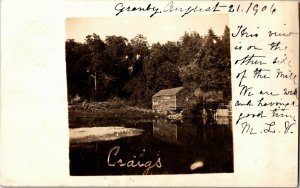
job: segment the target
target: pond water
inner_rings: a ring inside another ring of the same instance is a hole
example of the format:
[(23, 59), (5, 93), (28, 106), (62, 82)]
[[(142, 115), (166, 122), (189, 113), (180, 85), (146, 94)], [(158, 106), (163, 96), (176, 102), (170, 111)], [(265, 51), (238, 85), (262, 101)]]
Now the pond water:
[(228, 173), (233, 172), (233, 144), (231, 119), (227, 118), (220, 118), (216, 120), (190, 119), (177, 120), (159, 119), (135, 119), (83, 117), (70, 117), (69, 124), (69, 128), (109, 126), (117, 126), (129, 128), (135, 128), (144, 130), (141, 135), (120, 138), (115, 140), (102, 141), (98, 141), (83, 143), (70, 144), (70, 174), (77, 176), (100, 175), (140, 175), (169, 174), (211, 173)]

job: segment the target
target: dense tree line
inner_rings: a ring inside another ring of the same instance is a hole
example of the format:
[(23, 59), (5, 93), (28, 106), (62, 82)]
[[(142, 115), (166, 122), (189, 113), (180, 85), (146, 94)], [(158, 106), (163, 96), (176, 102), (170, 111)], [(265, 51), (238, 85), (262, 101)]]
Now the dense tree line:
[(144, 36), (139, 34), (129, 41), (127, 38), (120, 36), (108, 36), (103, 40), (96, 34), (86, 36), (84, 44), (68, 38), (65, 45), (66, 51), (67, 80), (68, 86), (68, 96), (70, 100), (77, 95), (84, 99), (102, 101), (116, 97), (124, 99), (133, 105), (138, 105), (146, 107), (151, 107), (151, 97), (157, 92), (162, 89), (183, 86), (188, 91), (187, 94), (192, 96), (195, 90), (200, 89), (204, 91), (223, 91), (225, 101), (230, 100), (231, 96), (230, 68), (230, 34), (229, 29), (226, 25), (222, 36), (216, 36), (211, 28), (206, 35), (201, 37), (197, 32), (185, 33), (178, 41), (172, 42), (170, 41), (163, 44), (155, 43), (150, 46)]

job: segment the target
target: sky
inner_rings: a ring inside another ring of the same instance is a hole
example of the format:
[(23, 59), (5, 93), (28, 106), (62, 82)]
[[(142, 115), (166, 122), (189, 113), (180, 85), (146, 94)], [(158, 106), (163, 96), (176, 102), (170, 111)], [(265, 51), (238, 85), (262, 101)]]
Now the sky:
[(126, 17), (97, 17), (75, 18), (67, 18), (65, 22), (66, 28), (66, 39), (74, 39), (78, 42), (84, 42), (85, 37), (94, 33), (98, 34), (103, 41), (105, 37), (114, 35), (126, 37), (129, 40), (133, 38), (138, 34), (145, 36), (150, 45), (157, 42), (164, 43), (168, 41), (178, 41), (185, 31), (188, 32), (196, 31), (201, 35), (206, 35), (209, 28), (212, 28), (216, 35), (221, 36), (224, 31), (225, 25), (229, 25), (229, 18), (228, 14), (201, 14), (197, 15), (189, 15), (184, 17), (176, 16), (155, 16), (151, 18), (149, 17), (136, 16)]

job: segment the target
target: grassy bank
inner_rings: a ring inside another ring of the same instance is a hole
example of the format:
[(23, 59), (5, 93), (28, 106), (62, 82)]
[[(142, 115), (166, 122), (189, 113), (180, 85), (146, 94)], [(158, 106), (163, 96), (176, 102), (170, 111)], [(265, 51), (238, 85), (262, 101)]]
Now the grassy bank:
[(129, 106), (122, 101), (107, 101), (103, 102), (83, 102), (69, 105), (69, 116), (72, 117), (105, 117), (138, 118), (142, 118), (140, 117), (149, 118), (162, 117), (163, 115), (162, 114), (154, 113), (151, 109), (147, 109), (139, 107), (134, 106), (136, 107)]

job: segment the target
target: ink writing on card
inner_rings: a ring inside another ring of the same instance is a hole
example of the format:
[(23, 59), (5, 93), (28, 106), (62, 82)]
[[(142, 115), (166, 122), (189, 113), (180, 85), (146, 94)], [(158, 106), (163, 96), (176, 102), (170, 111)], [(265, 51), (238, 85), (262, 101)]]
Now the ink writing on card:
[[(243, 111), (238, 113), (236, 124), (239, 129), (241, 134), (245, 135), (278, 134), (291, 134), (295, 132), (296, 115), (294, 111), (298, 106), (298, 90), (297, 85), (298, 75), (295, 68), (293, 70), (293, 63), (291, 59), (291, 53), (288, 41), (299, 33), (288, 30), (287, 24), (283, 24), (278, 27), (273, 28), (266, 31), (261, 29), (259, 25), (258, 26), (245, 24), (238, 25), (232, 30), (231, 37), (235, 38), (237, 42), (233, 43), (233, 49), (237, 52), (243, 54), (232, 61), (239, 71), (234, 76), (237, 80), (236, 85), (238, 97), (234, 102), (235, 106), (239, 109), (243, 108)], [(264, 42), (258, 43), (253, 43), (253, 39)], [(262, 40), (266, 38), (269, 40)]]
[[(126, 1), (122, 3), (118, 2), (114, 7), (114, 11), (116, 11), (115, 16), (119, 16), (123, 14), (137, 14), (141, 12), (145, 12), (150, 14), (150, 18), (157, 15), (173, 13), (179, 13), (181, 18), (192, 14), (207, 13), (220, 13), (218, 12), (235, 13), (246, 14), (255, 16), (261, 14), (272, 14), (276, 13), (277, 9), (274, 3), (273, 4), (265, 3), (267, 4), (261, 3), (260, 4), (251, 2), (241, 4), (237, 3), (233, 4), (229, 4), (225, 2), (212, 1), (212, 2), (205, 6), (188, 4), (182, 5), (175, 1), (167, 1), (165, 5), (160, 7), (153, 4), (155, 3), (147, 3), (143, 5), (135, 5), (134, 3)], [(293, 32), (286, 34), (279, 33), (275, 32), (270, 32), (269, 35), (289, 35), (294, 34)], [(241, 27), (239, 33), (247, 35), (246, 28)]]

